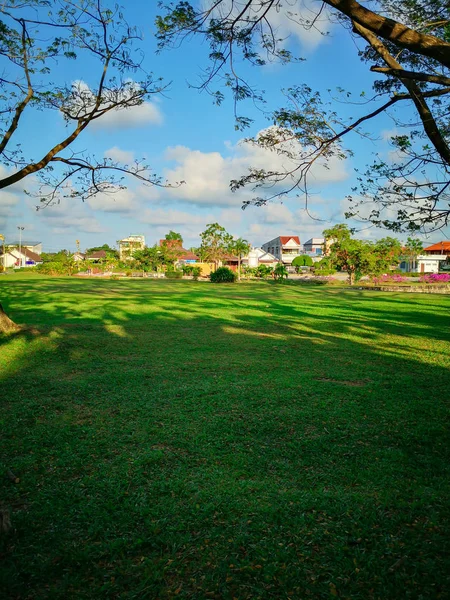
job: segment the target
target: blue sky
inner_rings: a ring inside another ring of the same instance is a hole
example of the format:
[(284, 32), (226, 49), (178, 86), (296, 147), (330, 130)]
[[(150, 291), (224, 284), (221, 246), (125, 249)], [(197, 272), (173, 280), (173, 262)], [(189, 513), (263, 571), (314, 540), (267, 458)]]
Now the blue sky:
[[(102, 195), (84, 203), (75, 198), (36, 212), (36, 200), (25, 195), (22, 188), (33, 189), (34, 182), (29, 180), (0, 193), (0, 230), (8, 239), (17, 238), (17, 225), (25, 226), (24, 238), (42, 241), (47, 252), (62, 248), (75, 249), (75, 240), (79, 239), (83, 248), (106, 243), (114, 245), (118, 239), (133, 233), (144, 233), (148, 244), (153, 244), (171, 229), (181, 232), (187, 247), (200, 244), (198, 235), (209, 222), (218, 221), (234, 235), (241, 235), (257, 246), (278, 235), (297, 234), (303, 241), (317, 236), (332, 223), (343, 222), (344, 199), (355, 182), (354, 168), (371, 162), (373, 153), (377, 151), (385, 155), (390, 151), (387, 139), (393, 128), (393, 122), (383, 114), (370, 127), (378, 139), (372, 141), (353, 135), (346, 140), (356, 155), (350, 160), (332, 162), (329, 170), (317, 167), (310, 182), (311, 200), (310, 210), (319, 220), (311, 219), (304, 210), (304, 198), (296, 197), (264, 207), (241, 210), (242, 200), (253, 196), (250, 190), (234, 194), (228, 189), (229, 180), (243, 174), (250, 165), (270, 168), (276, 158), (270, 153), (263, 153), (242, 142), (243, 137), (254, 134), (271, 125), (265, 114), (249, 104), (241, 109), (255, 121), (245, 133), (235, 131), (231, 99), (227, 99), (221, 107), (214, 106), (210, 96), (188, 87), (188, 82), (197, 82), (201, 69), (207, 65), (208, 46), (199, 39), (191, 39), (180, 48), (157, 54), (154, 34), (155, 2), (129, 0), (125, 11), (128, 21), (139, 25), (144, 36), (145, 68), (170, 84), (163, 97), (155, 97), (139, 108), (115, 113), (86, 132), (76, 142), (75, 149), (128, 162), (137, 157), (145, 157), (154, 170), (172, 182), (185, 179), (186, 184), (176, 189), (145, 188), (134, 180), (129, 180), (127, 189), (108, 196)], [(289, 35), (286, 44), (292, 52), (308, 60), (287, 66), (271, 65), (256, 69), (242, 64), (241, 71), (252, 84), (264, 91), (268, 111), (283, 104), (281, 89), (304, 82), (326, 94), (328, 89), (345, 88), (357, 95), (363, 90), (369, 92), (373, 78), (366, 66), (360, 63), (354, 41), (340, 26), (331, 26), (328, 38), (308, 33), (281, 15), (277, 15), (282, 35)], [(31, 112), (21, 123), (20, 140), (27, 153), (35, 159), (66, 132), (62, 117), (55, 113)], [(81, 59), (71, 63), (70, 71), (54, 73), (61, 80), (72, 81), (80, 80), (94, 86), (97, 72), (91, 62)], [(336, 108), (343, 117), (363, 115), (364, 107), (339, 103)], [(360, 226), (360, 236), (375, 238), (387, 235), (384, 231)], [(449, 230), (431, 235), (430, 242), (449, 236)]]

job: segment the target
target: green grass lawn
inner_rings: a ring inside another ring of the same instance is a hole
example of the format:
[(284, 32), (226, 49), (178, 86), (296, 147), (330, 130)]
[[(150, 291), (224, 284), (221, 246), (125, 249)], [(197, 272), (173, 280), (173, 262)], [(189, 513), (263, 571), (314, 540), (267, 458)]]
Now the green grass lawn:
[[(72, 598), (164, 599), (168, 598), (265, 599), (346, 598), (351, 599), (450, 598), (450, 467), (448, 403), (450, 392), (450, 297), (434, 295), (396, 294), (267, 283), (220, 285), (182, 281), (102, 281), (15, 275), (0, 277), (0, 299), (13, 320), (33, 328), (0, 339), (0, 396), (1, 400), (0, 485), (1, 502), (11, 509), (13, 531), (0, 539), (0, 597), (17, 599)], [(5, 477), (8, 467), (21, 479), (17, 484)]]

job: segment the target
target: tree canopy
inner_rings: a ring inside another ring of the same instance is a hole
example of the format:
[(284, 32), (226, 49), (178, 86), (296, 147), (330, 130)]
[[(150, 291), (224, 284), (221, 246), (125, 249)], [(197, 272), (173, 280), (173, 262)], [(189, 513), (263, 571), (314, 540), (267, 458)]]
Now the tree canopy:
[(276, 32), (277, 11), (284, 11), (298, 27), (320, 29), (325, 36), (327, 23), (333, 22), (346, 29), (356, 42), (356, 51), (371, 71), (381, 76), (374, 81), (372, 93), (362, 89), (360, 100), (353, 100), (347, 90), (342, 90), (344, 99), (358, 105), (352, 119), (347, 119), (301, 76), (301, 61), (295, 71), (295, 83), (284, 92), (283, 103), (270, 117), (273, 125), (249, 141), (285, 156), (292, 166), (276, 171), (253, 168), (231, 183), (233, 190), (250, 184), (259, 194), (246, 204), (262, 205), (273, 199), (293, 192), (308, 198), (308, 176), (313, 165), (319, 162), (325, 169), (332, 158), (346, 159), (353, 153), (346, 143), (351, 132), (368, 135), (361, 127), (374, 121), (379, 114), (386, 113), (393, 118), (397, 132), (391, 140), (398, 154), (395, 162), (376, 157), (365, 173), (359, 174), (358, 184), (349, 196), (350, 206), (346, 217), (358, 217), (394, 231), (439, 228), (447, 223), (450, 215), (449, 175), (450, 163), (450, 4), (441, 0), (382, 0), (362, 4), (356, 0), (324, 0), (315, 4), (286, 3), (281, 0), (210, 0), (196, 4), (186, 1), (169, 4), (157, 21), (160, 48), (175, 45), (186, 36), (197, 34), (206, 38), (210, 47), (210, 64), (199, 87), (211, 92), (219, 105), (225, 97), (222, 90), (212, 88), (217, 78), (233, 93), (237, 128), (248, 127), (252, 121), (237, 109), (239, 101), (250, 99), (262, 102), (264, 98), (240, 75), (239, 64), (242, 59), (258, 66), (275, 59), (285, 63), (296, 60)]
[(181, 242), (182, 243), (183, 243), (183, 239), (181, 234), (170, 230), (168, 234), (165, 235), (165, 240), (176, 240)]
[(207, 224), (207, 228), (200, 235), (202, 241), (201, 244), (201, 255), (203, 260), (217, 264), (221, 261), (232, 251), (233, 237), (225, 229), (225, 228), (217, 223)]
[[(0, 160), (7, 170), (0, 178), (0, 189), (4, 189), (35, 174), (41, 183), (37, 194), (42, 206), (57, 202), (63, 197), (86, 199), (100, 192), (112, 193), (122, 188), (126, 175), (132, 175), (147, 185), (164, 185), (145, 162), (139, 161), (126, 165), (109, 158), (95, 158), (87, 152), (77, 152), (72, 149), (74, 143), (89, 126), (113, 111), (119, 111), (140, 105), (147, 99), (163, 90), (163, 81), (142, 69), (143, 53), (139, 49), (141, 35), (138, 29), (129, 25), (121, 8), (103, 0), (9, 0), (0, 6), (0, 60), (2, 76), (0, 80), (2, 107), (0, 114)], [(64, 118), (67, 130), (56, 143), (46, 136), (41, 136), (38, 156), (32, 158), (26, 144), (20, 143), (26, 133), (26, 119), (37, 115), (37, 111), (54, 111)], [(91, 74), (97, 66), (97, 75), (87, 83), (81, 78), (88, 63)]]
[(401, 251), (400, 242), (394, 238), (388, 237), (372, 242), (352, 238), (350, 229), (344, 224), (339, 224), (323, 232), (328, 248), (330, 266), (347, 271), (350, 286), (354, 284), (361, 276), (381, 274), (387, 271), (398, 262)]

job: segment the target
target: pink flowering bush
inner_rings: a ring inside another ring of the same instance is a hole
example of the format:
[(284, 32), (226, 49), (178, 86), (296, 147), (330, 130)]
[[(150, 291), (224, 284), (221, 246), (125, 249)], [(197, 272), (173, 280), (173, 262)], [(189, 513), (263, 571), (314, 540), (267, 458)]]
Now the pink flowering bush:
[(407, 278), (404, 276), (396, 274), (386, 274), (379, 276), (374, 276), (372, 279), (373, 283), (377, 285), (403, 283), (407, 281)]
[(437, 274), (430, 274), (424, 275), (420, 277), (420, 281), (424, 283), (446, 283), (450, 282), (450, 274), (448, 273), (441, 273)]

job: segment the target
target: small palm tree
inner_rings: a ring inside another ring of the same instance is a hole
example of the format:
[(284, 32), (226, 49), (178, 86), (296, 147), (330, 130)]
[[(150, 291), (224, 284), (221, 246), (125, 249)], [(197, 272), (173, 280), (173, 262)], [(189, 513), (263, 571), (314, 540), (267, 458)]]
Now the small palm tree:
[(241, 278), (241, 258), (248, 253), (250, 249), (250, 245), (248, 241), (242, 238), (237, 239), (232, 241), (230, 245), (230, 251), (237, 255), (238, 259), (238, 282)]
[(274, 276), (276, 280), (280, 279), (281, 280), (288, 277), (288, 272), (285, 266), (280, 262), (276, 266), (274, 270)]

